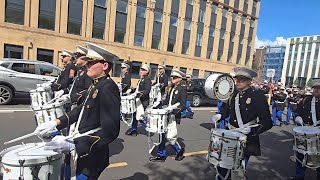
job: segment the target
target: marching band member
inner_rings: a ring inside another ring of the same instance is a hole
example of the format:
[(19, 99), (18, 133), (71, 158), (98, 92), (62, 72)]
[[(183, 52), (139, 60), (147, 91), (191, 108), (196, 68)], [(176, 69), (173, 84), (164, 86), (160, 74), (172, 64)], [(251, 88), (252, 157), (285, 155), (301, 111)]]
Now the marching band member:
[(73, 62), (75, 55), (71, 52), (67, 50), (64, 49), (62, 52), (62, 61), (64, 65), (64, 67), (60, 74), (58, 78), (51, 86), (52, 91), (54, 91), (54, 95), (55, 97), (59, 97), (65, 94), (69, 93), (69, 87), (72, 83), (75, 75), (76, 75), (76, 68)]
[(76, 60), (76, 64), (78, 68), (77, 75), (73, 84), (73, 85), (70, 96), (71, 101), (72, 105), (72, 109), (76, 106), (81, 104), (83, 101), (85, 97), (87, 89), (89, 88), (92, 83), (92, 78), (90, 78), (87, 74), (87, 65), (86, 67), (87, 61), (83, 60), (87, 53), (87, 48), (81, 46), (77, 46), (77, 50), (75, 54), (77, 58)]
[(280, 123), (280, 127), (284, 122), (282, 118), (283, 111), (285, 107), (285, 101), (287, 97), (287, 96), (284, 92), (285, 88), (281, 86), (279, 89), (279, 93), (275, 94), (274, 98), (273, 111), (273, 126), (276, 126), (276, 120), (279, 119)]
[[(313, 88), (312, 93), (312, 95), (308, 96), (306, 96), (298, 105), (298, 109), (297, 107), (295, 122), (299, 125), (311, 126), (315, 126), (320, 124), (320, 80), (318, 77), (317, 79), (313, 79), (311, 83), (311, 87)], [(304, 158), (303, 154), (296, 152), (297, 154), (296, 167), (296, 173), (294, 177), (291, 177), (288, 179), (293, 180), (304, 180), (305, 173), (306, 167), (304, 166), (300, 163)], [(317, 168), (317, 179), (320, 179), (320, 168)]]
[(61, 152), (68, 152), (74, 149), (77, 154), (76, 177), (78, 179), (97, 179), (105, 168), (109, 165), (109, 144), (118, 137), (120, 128), (120, 93), (118, 87), (108, 74), (112, 68), (112, 62), (118, 58), (118, 57), (101, 47), (91, 43), (87, 43), (88, 49), (88, 54), (81, 59), (87, 61), (87, 75), (93, 79), (93, 82), (88, 91), (85, 101), (70, 112), (59, 118), (54, 121), (50, 121), (42, 124), (36, 128), (35, 133), (40, 134), (40, 135), (49, 130), (56, 128), (59, 130), (64, 128), (74, 123), (77, 123), (77, 127), (74, 139), (67, 140), (62, 136), (57, 136), (50, 142), (46, 144), (48, 149)]
[(186, 110), (182, 112), (182, 118), (189, 117), (187, 118), (193, 119), (194, 112), (192, 111), (191, 107), (191, 103), (193, 99), (193, 87), (191, 85), (192, 77), (194, 77), (190, 74), (187, 74), (186, 76), (186, 80), (187, 96), (186, 106)]
[(125, 93), (130, 89), (131, 85), (131, 74), (130, 76), (129, 71), (130, 65), (126, 63), (121, 63), (122, 74), (121, 81), (122, 93)]
[(166, 88), (168, 85), (169, 78), (167, 74), (165, 72), (165, 67), (167, 66), (159, 64), (158, 67), (158, 75), (156, 75), (156, 82), (152, 85), (158, 84), (159, 82), (160, 86), (160, 89), (162, 97), (165, 95)]
[(140, 100), (141, 104), (140, 106), (140, 103), (137, 103), (137, 112), (133, 114), (134, 118), (133, 117), (132, 127), (128, 132), (127, 130), (126, 135), (131, 136), (137, 136), (138, 132), (137, 131), (138, 124), (138, 120), (142, 120), (140, 118), (143, 113), (144, 115), (144, 112), (148, 106), (149, 104), (149, 94), (151, 90), (152, 81), (151, 80), (149, 76), (150, 71), (151, 71), (150, 67), (146, 64), (143, 64), (140, 69), (140, 79), (137, 84), (136, 92), (138, 93), (137, 97)]
[[(229, 98), (229, 102), (222, 109), (220, 114), (217, 114), (212, 117), (212, 120), (216, 121), (227, 118), (230, 114), (228, 129), (241, 128), (243, 129), (237, 131), (247, 135), (247, 140), (246, 147), (244, 151), (244, 155), (245, 167), (247, 166), (250, 156), (261, 156), (260, 146), (259, 135), (260, 134), (272, 128), (271, 116), (269, 111), (269, 107), (262, 91), (258, 90), (258, 91), (252, 89), (250, 86), (252, 79), (257, 76), (257, 73), (251, 69), (246, 67), (235, 68), (235, 73), (236, 85), (237, 89), (233, 95)], [(218, 173), (223, 176), (227, 176), (228, 170), (220, 167), (218, 167)], [(259, 126), (250, 128), (249, 125), (259, 124)], [(218, 179), (221, 177), (219, 175)]]
[(294, 112), (296, 111), (298, 102), (297, 95), (298, 90), (297, 92), (297, 90), (293, 90), (293, 92), (288, 92), (288, 97), (287, 99), (288, 103), (286, 119), (286, 125), (289, 125), (290, 123), (291, 116), (294, 120), (295, 118), (295, 114)]
[(184, 154), (185, 149), (181, 147), (179, 143), (177, 141), (177, 128), (176, 124), (180, 124), (181, 116), (181, 112), (185, 110), (186, 108), (186, 100), (187, 92), (186, 87), (181, 85), (182, 78), (186, 75), (182, 72), (174, 69), (171, 74), (172, 80), (172, 86), (167, 93), (166, 99), (164, 100), (163, 105), (170, 106), (171, 106), (177, 103), (181, 103), (180, 104), (177, 109), (173, 109), (172, 115), (169, 115), (169, 119), (168, 126), (167, 125), (168, 131), (165, 133), (161, 134), (162, 138), (162, 141), (158, 148), (157, 156), (153, 157), (150, 157), (150, 161), (155, 162), (163, 162), (165, 161), (167, 156), (165, 146), (166, 141), (167, 139), (174, 148), (177, 153), (175, 160), (180, 161), (184, 158), (183, 154)]

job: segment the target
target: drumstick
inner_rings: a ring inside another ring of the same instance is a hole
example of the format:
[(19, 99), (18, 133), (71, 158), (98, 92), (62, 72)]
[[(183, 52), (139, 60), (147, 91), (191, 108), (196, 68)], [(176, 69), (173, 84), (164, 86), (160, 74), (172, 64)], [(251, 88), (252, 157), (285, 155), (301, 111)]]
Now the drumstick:
[(14, 139), (6, 142), (4, 142), (4, 146), (5, 145), (18, 141), (28, 138), (37, 134), (33, 133), (35, 132), (31, 133), (30, 133), (20, 137)]

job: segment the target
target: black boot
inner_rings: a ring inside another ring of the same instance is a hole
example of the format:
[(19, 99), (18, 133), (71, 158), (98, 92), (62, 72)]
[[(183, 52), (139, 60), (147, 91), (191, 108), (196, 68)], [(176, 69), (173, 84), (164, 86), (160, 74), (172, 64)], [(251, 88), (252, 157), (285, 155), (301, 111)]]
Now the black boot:
[(192, 112), (189, 116), (189, 119), (193, 119), (194, 112), (193, 114)]
[(153, 156), (155, 157), (151, 157), (148, 159), (152, 162), (165, 162), (166, 158), (166, 156)]
[(288, 180), (304, 180), (304, 177), (303, 177), (291, 176), (293, 177), (289, 177)]
[(184, 155), (185, 149), (183, 148), (181, 148), (180, 152), (176, 155), (175, 159), (176, 161), (180, 161), (184, 159), (183, 153)]
[(138, 134), (137, 130), (132, 130), (125, 133), (125, 134), (129, 136), (137, 136)]

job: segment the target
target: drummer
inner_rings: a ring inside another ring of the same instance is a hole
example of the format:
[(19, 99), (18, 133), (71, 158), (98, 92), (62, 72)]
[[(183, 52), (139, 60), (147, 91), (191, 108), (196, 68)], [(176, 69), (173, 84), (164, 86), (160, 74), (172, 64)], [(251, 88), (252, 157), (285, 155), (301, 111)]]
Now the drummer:
[(163, 105), (170, 106), (171, 106), (177, 103), (181, 103), (180, 104), (177, 109), (174, 109), (168, 118), (169, 118), (168, 127), (167, 125), (168, 130), (167, 132), (162, 134), (162, 141), (158, 148), (157, 156), (153, 157), (150, 157), (149, 161), (156, 162), (165, 162), (167, 155), (165, 146), (167, 139), (173, 147), (177, 153), (176, 157), (175, 158), (176, 161), (181, 161), (184, 157), (184, 153), (185, 149), (182, 147), (180, 145), (177, 141), (177, 128), (176, 124), (180, 124), (181, 116), (181, 112), (185, 110), (186, 108), (186, 98), (187, 94), (186, 87), (182, 85), (181, 84), (182, 78), (185, 77), (185, 74), (179, 70), (173, 69), (171, 74), (172, 80), (172, 85), (167, 92), (166, 98), (163, 103)]
[(87, 65), (86, 67), (87, 61), (83, 60), (82, 58), (86, 56), (88, 50), (87, 49), (87, 48), (81, 46), (77, 46), (77, 49), (75, 53), (76, 58), (76, 64), (78, 69), (77, 74), (71, 91), (70, 98), (72, 105), (71, 109), (75, 108), (76, 106), (81, 104), (83, 102), (86, 95), (86, 92), (87, 90), (90, 86), (92, 82), (92, 78), (90, 78), (87, 74)]
[(294, 112), (296, 111), (298, 102), (297, 94), (298, 90), (294, 89), (296, 90), (294, 90), (290, 92), (288, 92), (288, 96), (287, 100), (288, 104), (287, 110), (286, 121), (286, 125), (289, 125), (290, 123), (291, 116), (294, 120), (295, 118), (295, 114)]
[(52, 141), (47, 144), (48, 149), (61, 152), (68, 152), (74, 149), (77, 154), (76, 177), (78, 179), (97, 179), (105, 168), (109, 165), (109, 144), (118, 137), (120, 128), (120, 93), (117, 85), (110, 77), (108, 73), (111, 71), (113, 61), (118, 59), (118, 57), (110, 52), (101, 47), (91, 43), (87, 43), (88, 51), (86, 57), (81, 58), (87, 62), (87, 75), (94, 79), (89, 89), (85, 101), (80, 105), (68, 113), (54, 121), (50, 121), (42, 124), (36, 128), (35, 133), (42, 134), (46, 131), (56, 128), (59, 130), (77, 122), (78, 124), (76, 131), (78, 131), (76, 138), (68, 140), (64, 140), (62, 136), (56, 136)]
[(121, 80), (122, 94), (127, 92), (131, 87), (131, 74), (130, 76), (129, 71), (130, 65), (124, 62), (122, 63), (121, 64), (122, 73)]
[(278, 119), (280, 122), (280, 126), (282, 126), (283, 122), (284, 122), (282, 116), (285, 107), (285, 103), (287, 96), (284, 91), (285, 91), (285, 89), (282, 85), (280, 88), (279, 86), (279, 93), (275, 94), (274, 97), (274, 103), (272, 108), (273, 108), (272, 114), (273, 118), (273, 126), (276, 126), (276, 120)]
[[(149, 76), (150, 71), (151, 71), (150, 67), (146, 64), (143, 64), (140, 69), (140, 79), (137, 84), (136, 92), (138, 93), (137, 96), (139, 99), (141, 105), (140, 106), (138, 102), (137, 105), (137, 112), (133, 114), (133, 120), (131, 129), (128, 130), (125, 134), (129, 136), (137, 136), (138, 134), (137, 127), (138, 129), (138, 121), (143, 120), (141, 119), (137, 119), (137, 114), (144, 114), (145, 111), (149, 104), (149, 94), (151, 90), (152, 81), (151, 80)], [(139, 112), (139, 111), (143, 111), (144, 112)]]
[[(304, 126), (319, 126), (320, 124), (320, 78), (316, 78), (311, 81), (311, 83), (312, 91), (310, 96), (306, 96), (298, 105), (297, 111), (296, 112), (296, 116), (295, 120), (298, 125), (302, 125), (299, 123), (303, 123)], [(304, 166), (300, 163), (304, 158), (303, 154), (297, 152), (296, 151), (298, 160), (296, 160), (296, 172), (295, 176), (288, 178), (291, 180), (304, 180), (305, 173), (306, 167)], [(317, 179), (319, 179), (320, 177), (320, 168), (317, 168)], [(313, 112), (312, 104), (313, 100), (315, 103), (315, 111)]]
[[(246, 147), (244, 151), (244, 155), (245, 167), (247, 166), (250, 156), (261, 156), (260, 146), (259, 135), (260, 134), (272, 128), (271, 116), (269, 111), (269, 107), (262, 91), (258, 90), (258, 91), (252, 89), (250, 86), (252, 79), (257, 76), (257, 73), (251, 69), (246, 67), (240, 67), (234, 69), (235, 73), (235, 77), (237, 90), (235, 92), (229, 99), (225, 106), (221, 109), (221, 113), (213, 116), (211, 120), (218, 121), (227, 118), (230, 114), (229, 124), (227, 124), (227, 129), (232, 129), (236, 128), (243, 127), (243, 128), (237, 131), (247, 135), (247, 142)], [(222, 176), (227, 176), (228, 172), (228, 169), (218, 167), (218, 173)], [(258, 124), (260, 126), (251, 128), (247, 126)]]
[(75, 54), (70, 51), (64, 49), (61, 56), (64, 67), (60, 74), (55, 82), (51, 84), (51, 88), (53, 92), (54, 90), (54, 97), (60, 97), (64, 94), (70, 93), (69, 92), (69, 86), (71, 85), (76, 74), (76, 68), (73, 62), (75, 58)]

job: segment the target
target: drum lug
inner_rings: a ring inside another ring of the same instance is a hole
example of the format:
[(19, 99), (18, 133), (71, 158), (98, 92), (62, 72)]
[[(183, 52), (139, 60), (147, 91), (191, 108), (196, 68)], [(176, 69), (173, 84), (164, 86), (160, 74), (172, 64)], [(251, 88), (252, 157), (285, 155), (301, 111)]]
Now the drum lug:
[(30, 166), (31, 174), (33, 176), (33, 180), (40, 180), (38, 176), (40, 170), (42, 166), (40, 165), (31, 167)]

